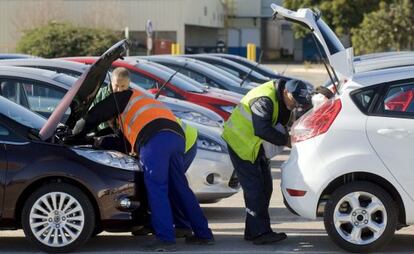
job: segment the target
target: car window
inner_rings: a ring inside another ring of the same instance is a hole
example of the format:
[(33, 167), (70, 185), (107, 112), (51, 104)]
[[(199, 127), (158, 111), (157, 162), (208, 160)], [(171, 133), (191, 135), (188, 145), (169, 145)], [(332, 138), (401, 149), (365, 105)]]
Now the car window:
[(37, 114), (32, 112), (29, 110), (13, 102), (2, 97), (0, 97), (0, 114), (1, 114), (25, 126), (39, 130), (42, 128), (46, 121), (44, 118)]
[(354, 101), (361, 110), (366, 113), (373, 99), (375, 94), (375, 90), (374, 89), (371, 89), (367, 90), (361, 91), (353, 95), (353, 97)]
[(4, 80), (0, 80), (0, 95), (18, 104), (28, 107), (27, 97), (26, 99), (25, 96), (24, 92), (22, 92), (23, 89), (20, 82), (16, 82), (15, 80), (11, 80), (3, 79)]
[(210, 79), (208, 79), (207, 82), (210, 87), (218, 88), (227, 90), (227, 89), (222, 87), (221, 85)]
[(414, 113), (414, 84), (408, 84), (395, 86), (390, 87), (386, 95), (382, 104), (382, 108), (384, 112), (389, 113), (405, 113), (410, 114)]
[[(29, 109), (42, 115), (46, 117), (49, 117), (64, 96), (66, 92), (65, 90), (59, 88), (30, 81), (20, 81), (25, 93), (28, 100)], [(67, 116), (70, 112), (66, 112)]]
[(10, 135), (10, 132), (5, 127), (0, 124), (0, 138), (6, 137)]
[(22, 138), (20, 138), (15, 134), (3, 125), (0, 122), (0, 142), (3, 141), (18, 141)]
[(199, 83), (203, 84), (203, 85), (207, 83), (206, 78), (203, 76), (195, 72), (188, 69), (183, 69), (179, 72), (194, 80), (198, 82)]
[(131, 82), (147, 90), (150, 89), (158, 88), (160, 86), (158, 82), (156, 80), (146, 77), (142, 75), (137, 74), (133, 72), (130, 72), (130, 74)]
[(234, 75), (240, 78), (240, 75), (242, 75), (238, 72), (222, 65), (216, 65), (217, 67), (232, 74), (233, 75)]

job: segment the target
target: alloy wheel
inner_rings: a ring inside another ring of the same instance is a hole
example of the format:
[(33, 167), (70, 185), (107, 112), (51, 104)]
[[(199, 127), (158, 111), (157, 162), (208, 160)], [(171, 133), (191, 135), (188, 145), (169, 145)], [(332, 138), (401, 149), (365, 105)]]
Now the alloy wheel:
[(372, 243), (381, 237), (385, 230), (387, 225), (387, 212), (383, 202), (374, 195), (367, 192), (357, 191), (359, 192), (352, 192), (344, 196), (336, 205), (333, 215), (335, 229), (344, 240), (357, 245), (366, 245)]
[(81, 234), (83, 230), (85, 222), (85, 217), (83, 208), (77, 200), (72, 196), (63, 192), (52, 192), (44, 195), (37, 199), (31, 209), (29, 217), (31, 231), (38, 241), (50, 247), (63, 247), (75, 241)]

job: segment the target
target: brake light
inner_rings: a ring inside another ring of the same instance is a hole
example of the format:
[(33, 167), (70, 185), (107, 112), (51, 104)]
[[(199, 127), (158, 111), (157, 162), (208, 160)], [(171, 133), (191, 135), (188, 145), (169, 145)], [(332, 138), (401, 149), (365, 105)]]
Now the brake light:
[(317, 136), (323, 134), (327, 132), (341, 110), (342, 106), (340, 99), (334, 100), (329, 100), (325, 102), (317, 108), (309, 112), (300, 118), (297, 123), (296, 122), (292, 128), (292, 143), (297, 143)]
[(307, 191), (302, 190), (292, 189), (286, 188), (286, 190), (290, 196), (295, 197), (300, 197), (305, 196), (306, 192)]

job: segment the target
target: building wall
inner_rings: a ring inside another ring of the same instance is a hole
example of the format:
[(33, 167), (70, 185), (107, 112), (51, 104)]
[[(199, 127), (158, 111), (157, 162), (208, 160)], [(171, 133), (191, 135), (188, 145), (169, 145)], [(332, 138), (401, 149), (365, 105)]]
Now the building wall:
[(50, 20), (69, 21), (82, 26), (101, 27), (121, 31), (128, 25), (130, 31), (139, 32), (145, 31), (145, 26), (148, 19), (152, 20), (155, 31), (172, 32), (176, 34), (177, 41), (184, 47), (185, 41), (185, 24), (214, 28), (218, 29), (223, 27), (224, 17), (224, 9), (221, 0), (108, 0), (16, 0), (0, 0), (0, 52), (10, 52), (14, 51), (15, 45), (21, 35), (21, 31), (26, 28), (31, 28), (44, 23)]
[(233, 12), (232, 14), (236, 17), (257, 17), (261, 16), (261, 0), (230, 0), (233, 2), (231, 3), (234, 7), (233, 8)]

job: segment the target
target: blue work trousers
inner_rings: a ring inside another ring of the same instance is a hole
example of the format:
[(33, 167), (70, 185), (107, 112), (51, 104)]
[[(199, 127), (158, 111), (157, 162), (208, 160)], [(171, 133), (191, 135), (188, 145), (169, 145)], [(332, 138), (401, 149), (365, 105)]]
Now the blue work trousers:
[(213, 239), (212, 232), (208, 227), (208, 223), (194, 194), (189, 187), (185, 174), (184, 158), (185, 142), (184, 138), (175, 132), (169, 131), (161, 131), (149, 139), (140, 149), (140, 158), (144, 171), (144, 179), (147, 190), (149, 204), (151, 211), (151, 221), (156, 235), (159, 240), (170, 242), (175, 242), (175, 236), (172, 211), (169, 197), (174, 197), (174, 203), (182, 212), (186, 219), (187, 218), (196, 237), (206, 239)]
[[(170, 196), (171, 207), (173, 212), (173, 216), (175, 228), (187, 229), (191, 229), (191, 227), (190, 223), (186, 217), (185, 216), (183, 211), (178, 207), (178, 203), (177, 199), (178, 197), (175, 193), (170, 186), (170, 191), (169, 198)], [(189, 168), (191, 165), (197, 153), (197, 144), (194, 144), (184, 155), (184, 172), (186, 173)]]

